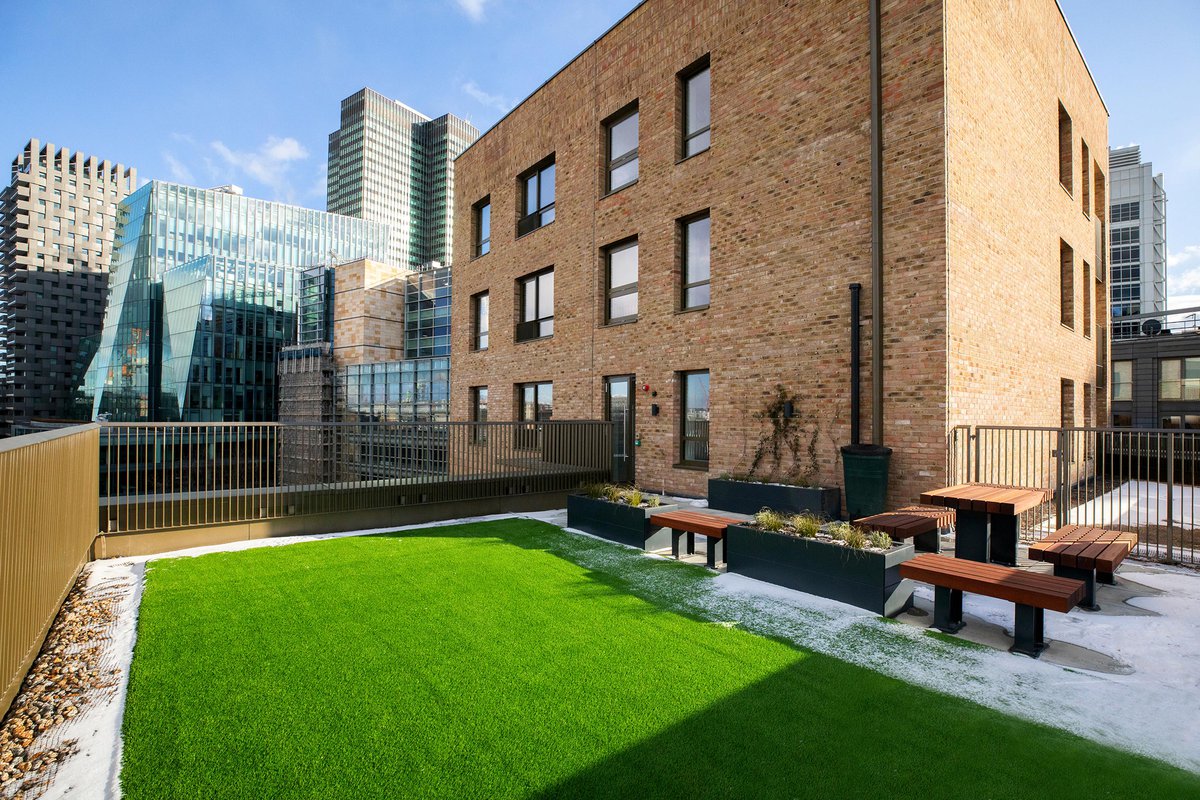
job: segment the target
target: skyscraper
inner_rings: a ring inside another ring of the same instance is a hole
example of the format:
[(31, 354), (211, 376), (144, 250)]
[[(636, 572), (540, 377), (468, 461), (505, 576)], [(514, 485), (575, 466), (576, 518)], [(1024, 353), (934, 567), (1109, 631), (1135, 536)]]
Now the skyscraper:
[(77, 366), (90, 360), (101, 327), (117, 204), (136, 188), (136, 169), (32, 139), (12, 162), (10, 183), (0, 193), (0, 435), (11, 435), (13, 426), (34, 418), (80, 418), (73, 391), (81, 375)]
[(1110, 233), (1112, 325), (1114, 338), (1137, 336), (1140, 326), (1138, 322), (1122, 322), (1120, 317), (1143, 313), (1161, 312), (1167, 310), (1167, 272), (1165, 220), (1166, 197), (1162, 173), (1154, 174), (1151, 162), (1141, 160), (1140, 147), (1109, 148), (1110, 179)]
[(477, 128), (450, 113), (434, 119), (366, 87), (342, 101), (340, 128), (329, 136), (327, 211), (384, 223), (390, 228), (387, 260), (394, 265), (416, 269), (433, 261), (448, 265), (452, 259), (454, 158), (479, 136)]
[(382, 224), (242, 196), (235, 186), (211, 191), (154, 180), (130, 196), (119, 208), (113, 251), (113, 277), (99, 349), (86, 375), (85, 390), (95, 416), (105, 414), (115, 421), (250, 421), (275, 419), (277, 398), (275, 358), (281, 348), (294, 342), (300, 271), (338, 258), (383, 258), (388, 229)]

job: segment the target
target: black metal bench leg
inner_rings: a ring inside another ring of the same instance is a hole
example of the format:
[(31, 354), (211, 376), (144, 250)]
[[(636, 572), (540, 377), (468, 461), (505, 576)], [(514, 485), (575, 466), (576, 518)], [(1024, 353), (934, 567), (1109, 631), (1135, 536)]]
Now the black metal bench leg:
[(940, 531), (936, 528), (935, 530), (913, 537), (913, 542), (916, 549), (924, 552), (941, 553), (940, 536)]
[(673, 558), (678, 559), (680, 558), (680, 545), (681, 531), (671, 529), (672, 541), (672, 554)]
[(1110, 585), (1116, 585), (1115, 573), (1109, 572), (1104, 572), (1097, 570), (1096, 575), (1096, 581), (1103, 584)]
[(1085, 594), (1078, 604), (1079, 608), (1090, 611), (1097, 611), (1101, 609), (1095, 601), (1096, 587), (1096, 574), (1094, 570), (1081, 569), (1056, 565), (1054, 565), (1054, 575), (1083, 581), (1085, 585)]
[(717, 561), (725, 561), (724, 552), (724, 538), (719, 539), (708, 536), (706, 549), (707, 555), (707, 567), (715, 570)]
[(1014, 645), (1010, 648), (1010, 652), (1026, 655), (1037, 659), (1046, 646), (1044, 640), (1044, 609), (1022, 604), (1015, 604)]
[(990, 516), (986, 513), (959, 509), (956, 514), (955, 557), (981, 562), (987, 562), (990, 554), (991, 530)]
[(961, 590), (955, 590), (945, 587), (935, 586), (935, 594), (934, 627), (946, 633), (953, 634), (960, 630), (964, 625), (962, 618), (963, 594)]
[(687, 555), (695, 555), (695, 534), (692, 532), (687, 532)]
[(1015, 567), (1017, 562), (1017, 548), (1019, 537), (1019, 516), (992, 515), (990, 522), (991, 533), (990, 542), (990, 560), (994, 563)]

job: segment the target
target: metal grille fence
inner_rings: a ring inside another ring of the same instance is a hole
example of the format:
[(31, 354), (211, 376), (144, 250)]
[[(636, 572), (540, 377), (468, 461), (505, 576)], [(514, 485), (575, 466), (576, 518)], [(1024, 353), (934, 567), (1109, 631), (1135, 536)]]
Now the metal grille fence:
[(1200, 430), (1070, 427), (958, 426), (951, 432), (949, 454), (950, 483), (974, 482), (1049, 489), (1050, 500), (1022, 515), (1022, 532), (1028, 538), (1041, 538), (1066, 524), (1083, 524), (1136, 532), (1140, 539), (1134, 555), (1200, 565)]
[(505, 422), (284, 424), (280, 423), (105, 423), (101, 443), (100, 530), (105, 533), (142, 532), (264, 520), (282, 517), (429, 503), (453, 502), (529, 493), (565, 491), (584, 483), (611, 479), (612, 464), (611, 423), (595, 421), (550, 421), (535, 423)]

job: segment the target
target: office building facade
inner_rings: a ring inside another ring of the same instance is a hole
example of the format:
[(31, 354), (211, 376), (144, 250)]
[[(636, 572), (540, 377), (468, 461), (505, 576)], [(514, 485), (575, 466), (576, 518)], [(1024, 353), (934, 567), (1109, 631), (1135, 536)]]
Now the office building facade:
[(207, 190), (153, 180), (120, 205), (114, 247), (113, 274), (99, 347), (83, 385), (94, 417), (122, 421), (252, 421), (276, 419), (276, 362), (280, 349), (295, 342), (297, 308), (303, 270), (329, 263), (333, 256), (382, 258), (387, 245), (387, 228), (381, 224), (242, 196), (239, 189)]
[(433, 119), (366, 87), (342, 101), (340, 128), (329, 136), (327, 211), (385, 223), (389, 228), (387, 262), (414, 270), (434, 262), (447, 266), (452, 260), (454, 160), (478, 135), (478, 131), (466, 121), (449, 114)]
[[(710, 477), (745, 471), (772, 423), (768, 415), (781, 387), (805, 435), (798, 459), (820, 484), (842, 485), (839, 447), (851, 440), (851, 283), (862, 286), (862, 430), (893, 450), (889, 503), (903, 502), (947, 479), (947, 438), (956, 425), (1091, 423), (1107, 415), (1108, 295), (1103, 265), (1108, 112), (1054, 0), (1007, 4), (883, 2), (878, 27), (870, 25), (870, 4), (649, 0), (637, 7), (482, 136), (456, 160), (451, 420), (611, 419), (617, 424), (623, 475), (645, 488), (703, 495)], [(880, 105), (872, 103), (871, 44), (880, 57)], [(873, 148), (873, 120), (881, 128), (880, 150)]]
[(12, 162), (10, 181), (0, 194), (0, 436), (10, 434), (13, 427), (35, 419), (87, 419), (75, 391), (82, 374), (78, 365), (89, 362), (100, 334), (118, 204), (137, 187), (137, 169), (31, 139)]
[(1140, 336), (1140, 326), (1146, 320), (1128, 321), (1124, 317), (1167, 311), (1166, 193), (1162, 173), (1154, 174), (1152, 162), (1142, 162), (1139, 146), (1109, 149), (1111, 197), (1110, 202), (1111, 299), (1114, 338), (1126, 338)]

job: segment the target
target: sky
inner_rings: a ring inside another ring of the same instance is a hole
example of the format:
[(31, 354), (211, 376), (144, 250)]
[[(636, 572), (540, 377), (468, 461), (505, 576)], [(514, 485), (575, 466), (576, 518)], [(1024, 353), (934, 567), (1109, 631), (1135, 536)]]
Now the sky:
[[(237, 183), (250, 195), (324, 209), (327, 135), (338, 127), (340, 100), (366, 85), (432, 116), (453, 112), (485, 130), (633, 7), (636, 0), (206, 0), (0, 0), (0, 30), (7, 32), (0, 53), (0, 71), (7, 76), (8, 101), (0, 118), (0, 157), (6, 162), (32, 137), (138, 167), (139, 179), (159, 178), (204, 186)], [(1200, 6), (1200, 0), (1151, 0), (1131, 10), (1128, 0), (1060, 0), (1110, 112), (1110, 145), (1140, 144), (1143, 156), (1164, 174), (1168, 201), (1169, 294), (1174, 308), (1200, 304)]]

